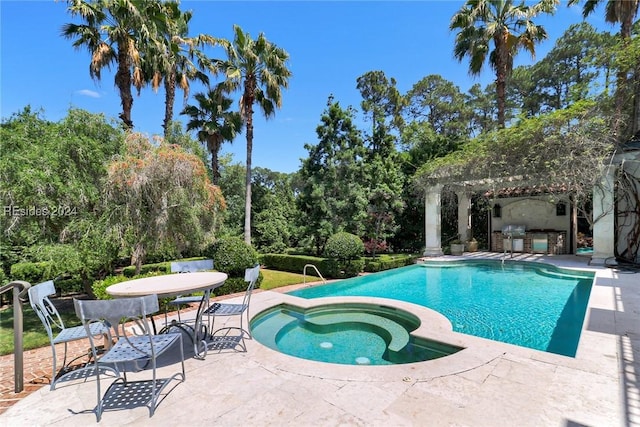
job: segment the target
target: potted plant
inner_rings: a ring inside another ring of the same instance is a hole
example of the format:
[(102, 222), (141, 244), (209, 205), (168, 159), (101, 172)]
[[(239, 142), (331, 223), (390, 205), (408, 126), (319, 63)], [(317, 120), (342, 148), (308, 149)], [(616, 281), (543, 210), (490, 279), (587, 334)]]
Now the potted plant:
[(464, 243), (459, 239), (456, 239), (452, 241), (450, 245), (450, 249), (451, 255), (462, 255), (464, 251), (465, 247)]
[(467, 243), (467, 251), (472, 252), (476, 252), (478, 249), (478, 243), (476, 239), (475, 238), (471, 238)]

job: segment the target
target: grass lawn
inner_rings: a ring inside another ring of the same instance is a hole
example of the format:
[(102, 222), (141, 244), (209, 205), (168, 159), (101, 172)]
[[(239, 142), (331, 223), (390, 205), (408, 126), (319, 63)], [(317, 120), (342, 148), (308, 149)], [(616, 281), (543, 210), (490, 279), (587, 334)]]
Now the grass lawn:
[[(43, 325), (37, 315), (32, 309), (28, 302), (23, 304), (23, 343), (24, 351), (49, 345), (49, 340)], [(13, 306), (0, 310), (0, 355), (13, 353), (14, 346), (13, 325)], [(64, 304), (59, 304), (58, 300), (53, 300), (60, 313), (62, 320), (66, 327), (76, 326), (81, 324), (74, 311), (72, 300), (65, 298)]]
[[(27, 302), (23, 306), (24, 311), (23, 322), (23, 345), (25, 350), (47, 346), (50, 344), (44, 328), (40, 320)], [(303, 275), (299, 274), (263, 269), (261, 272), (263, 276), (263, 280), (261, 284), (261, 289), (267, 290), (294, 284), (303, 283), (304, 279)], [(0, 355), (13, 353), (14, 348), (13, 335), (13, 307), (8, 307), (0, 310)], [(52, 300), (56, 306), (61, 315), (63, 322), (67, 327), (79, 325), (80, 321), (75, 314), (71, 297), (62, 299), (57, 298)], [(316, 277), (312, 276), (307, 281), (315, 281)]]
[[(305, 275), (280, 271), (262, 269), (261, 272), (263, 276), (263, 280), (261, 284), (260, 289), (268, 290), (284, 286), (303, 283)], [(309, 276), (306, 281), (311, 282), (320, 280), (314, 276)]]

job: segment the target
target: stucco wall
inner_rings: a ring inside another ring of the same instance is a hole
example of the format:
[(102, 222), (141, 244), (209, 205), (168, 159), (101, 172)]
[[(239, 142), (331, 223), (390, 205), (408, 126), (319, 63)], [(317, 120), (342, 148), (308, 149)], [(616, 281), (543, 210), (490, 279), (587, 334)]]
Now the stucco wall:
[(500, 231), (504, 225), (524, 225), (526, 230), (539, 229), (566, 231), (569, 236), (570, 228), (571, 209), (569, 203), (565, 202), (566, 208), (564, 217), (556, 215), (556, 200), (552, 204), (547, 197), (541, 197), (539, 198), (502, 198), (495, 201), (501, 206), (501, 218), (493, 217), (493, 211), (491, 221), (492, 227), (492, 231)]

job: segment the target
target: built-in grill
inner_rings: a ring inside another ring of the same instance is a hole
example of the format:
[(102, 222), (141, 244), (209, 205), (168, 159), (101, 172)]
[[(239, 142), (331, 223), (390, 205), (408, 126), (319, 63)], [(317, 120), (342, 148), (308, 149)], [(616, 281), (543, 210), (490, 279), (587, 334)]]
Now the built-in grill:
[(517, 252), (524, 252), (524, 239), (526, 232), (524, 225), (506, 225), (502, 227), (503, 241), (503, 245), (504, 251)]

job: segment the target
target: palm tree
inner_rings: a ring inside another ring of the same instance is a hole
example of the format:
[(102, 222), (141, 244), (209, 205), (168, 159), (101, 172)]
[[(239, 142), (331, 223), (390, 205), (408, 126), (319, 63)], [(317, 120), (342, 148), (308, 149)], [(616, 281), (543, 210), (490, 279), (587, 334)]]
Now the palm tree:
[[(623, 38), (630, 38), (634, 19), (638, 12), (640, 5), (640, 0), (608, 0), (605, 9), (605, 21), (612, 24), (621, 23), (621, 29), (620, 33)], [(602, 0), (585, 0), (583, 7), (583, 17), (586, 18), (593, 13)], [(582, 0), (569, 0), (567, 5), (571, 6), (580, 2)]]
[(206, 46), (213, 46), (224, 42), (207, 34), (201, 34), (195, 37), (188, 37), (188, 25), (193, 15), (191, 11), (182, 12), (179, 8), (179, 3), (174, 1), (162, 3), (165, 18), (162, 26), (159, 30), (161, 42), (156, 45), (152, 44), (144, 56), (146, 70), (146, 75), (150, 77), (151, 86), (156, 92), (163, 81), (165, 92), (165, 114), (163, 124), (166, 138), (170, 130), (170, 124), (173, 119), (173, 112), (176, 87), (180, 87), (184, 94), (184, 103), (188, 99), (190, 87), (190, 81), (197, 80), (208, 86), (209, 80), (204, 71), (215, 72), (212, 62), (204, 54), (201, 49)]
[(276, 108), (280, 108), (282, 99), (281, 88), (287, 88), (291, 73), (285, 64), (289, 57), (288, 53), (267, 40), (262, 32), (255, 41), (238, 26), (234, 24), (234, 41), (225, 47), (227, 60), (217, 62), (217, 68), (225, 73), (226, 79), (224, 83), (228, 90), (233, 91), (242, 88), (242, 93), (240, 101), (240, 112), (246, 124), (247, 158), (246, 163), (246, 182), (244, 238), (247, 244), (251, 244), (251, 162), (253, 142), (253, 108), (255, 103), (259, 106), (266, 118), (273, 116)]
[(62, 28), (62, 35), (68, 39), (74, 39), (73, 45), (76, 49), (85, 46), (92, 56), (89, 71), (92, 78), (99, 81), (102, 69), (117, 62), (117, 70), (115, 76), (115, 84), (119, 91), (122, 105), (122, 112), (119, 116), (126, 129), (133, 129), (131, 114), (133, 102), (131, 90), (132, 84), (139, 90), (145, 84), (140, 61), (140, 42), (143, 38), (149, 41), (154, 39), (156, 19), (151, 19), (153, 10), (158, 11), (158, 2), (151, 2), (143, 0), (68, 0), (68, 11), (74, 17), (78, 16), (83, 20), (83, 24), (65, 24)]
[[(634, 20), (638, 13), (640, 6), (640, 0), (607, 0), (605, 7), (605, 21), (612, 24), (620, 23), (620, 35), (625, 47), (631, 39)], [(612, 132), (618, 136), (622, 117), (622, 112), (625, 102), (625, 96), (624, 92), (627, 85), (627, 77), (625, 72), (622, 70), (617, 73), (617, 80), (615, 100), (615, 114)], [(631, 132), (633, 134), (640, 131), (640, 64), (636, 64), (636, 76), (634, 100), (634, 108)], [(602, 0), (585, 0), (583, 7), (583, 17), (586, 18), (593, 13)], [(580, 2), (580, 0), (569, 0), (568, 5), (574, 5)]]
[[(535, 53), (535, 44), (547, 38), (546, 30), (541, 26), (535, 24), (532, 19), (540, 13), (553, 13), (560, 0), (541, 0), (535, 4), (528, 7), (523, 1), (515, 5), (513, 0), (467, 0), (463, 7), (452, 18), (450, 24), (450, 30), (458, 30), (455, 40), (454, 55), (460, 62), (467, 56), (470, 61), (469, 70), (471, 75), (479, 75), (488, 55), (490, 65), (496, 74), (496, 85), (498, 112), (498, 125), (503, 128), (505, 124), (505, 103), (506, 81), (513, 67), (513, 59), (520, 49), (527, 49), (533, 57)], [(493, 43), (493, 50), (490, 51), (490, 43)]]
[(181, 114), (190, 116), (190, 120), (187, 125), (187, 131), (198, 130), (197, 136), (199, 140), (207, 144), (207, 148), (212, 156), (211, 163), (213, 174), (213, 184), (218, 185), (220, 176), (218, 164), (218, 155), (222, 144), (226, 141), (232, 142), (242, 129), (243, 122), (240, 113), (231, 111), (232, 99), (226, 96), (222, 86), (218, 85), (206, 93), (198, 93), (194, 96), (199, 105), (186, 105)]

